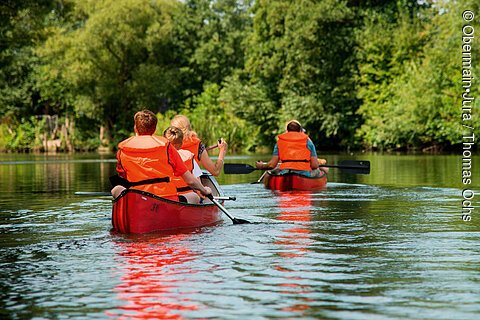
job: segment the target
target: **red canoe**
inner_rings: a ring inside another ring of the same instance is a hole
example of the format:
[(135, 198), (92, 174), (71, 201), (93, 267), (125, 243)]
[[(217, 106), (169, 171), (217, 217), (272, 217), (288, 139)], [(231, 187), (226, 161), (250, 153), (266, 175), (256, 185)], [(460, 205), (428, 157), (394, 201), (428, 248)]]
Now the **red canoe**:
[[(205, 204), (190, 204), (169, 200), (144, 191), (126, 189), (118, 198), (113, 201), (112, 218), (112, 224), (115, 231), (122, 233), (146, 233), (156, 231), (190, 228), (195, 228), (214, 224), (221, 220), (221, 210), (207, 199)], [(218, 185), (211, 175), (202, 175), (202, 183), (211, 188), (214, 196), (219, 196), (219, 189)]]
[(270, 172), (267, 172), (264, 179), (264, 184), (267, 189), (282, 191), (298, 190), (302, 191), (306, 191), (324, 189), (327, 183), (327, 175), (325, 174), (319, 177), (311, 178), (313, 177), (308, 177), (294, 173), (290, 173), (281, 175), (277, 175)]

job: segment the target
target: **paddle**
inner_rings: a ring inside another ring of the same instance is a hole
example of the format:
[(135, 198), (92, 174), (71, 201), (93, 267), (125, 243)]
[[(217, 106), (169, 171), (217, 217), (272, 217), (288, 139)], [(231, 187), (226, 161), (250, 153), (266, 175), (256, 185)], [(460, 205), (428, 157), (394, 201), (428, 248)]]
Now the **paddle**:
[(113, 195), (109, 192), (92, 192), (78, 191), (74, 193), (75, 195), (88, 196), (109, 196), (111, 197)]
[(231, 219), (234, 225), (235, 224), (248, 224), (252, 223), (248, 221), (243, 219), (236, 218), (229, 214), (227, 210), (226, 210), (211, 194), (207, 196), (219, 209), (227, 215), (227, 217)]
[[(338, 168), (347, 173), (354, 174), (370, 174), (370, 162), (362, 160), (359, 161), (355, 160), (344, 160), (339, 162), (339, 164), (333, 165), (320, 165), (320, 167)], [(226, 163), (224, 166), (224, 174), (247, 174), (252, 172), (256, 170), (261, 170), (263, 169), (258, 169), (250, 165), (246, 164), (237, 164)]]
[(221, 142), (221, 139), (216, 140), (218, 141), (218, 143), (214, 145), (207, 147), (206, 146), (206, 151), (209, 151), (218, 147)]
[(216, 144), (211, 146), (210, 146), (206, 148), (206, 151), (209, 151), (218, 147), (218, 144)]
[[(109, 192), (90, 192), (82, 191), (78, 191), (74, 193), (74, 195), (87, 196), (100, 196), (98, 197), (105, 196), (110, 196), (111, 198), (112, 194)], [(235, 201), (237, 197), (233, 196), (217, 196), (219, 197), (214, 197), (215, 200), (228, 200)]]
[(252, 184), (256, 184), (261, 183), (267, 172), (266, 170), (264, 173), (263, 171), (263, 173), (257, 181), (250, 183)]

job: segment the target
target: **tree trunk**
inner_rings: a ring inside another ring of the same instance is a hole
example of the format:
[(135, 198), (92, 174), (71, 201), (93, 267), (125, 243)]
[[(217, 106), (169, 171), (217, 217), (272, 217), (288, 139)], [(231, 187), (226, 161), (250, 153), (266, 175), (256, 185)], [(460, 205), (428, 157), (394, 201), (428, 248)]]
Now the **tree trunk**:
[(100, 138), (101, 144), (98, 150), (99, 152), (104, 153), (102, 152), (107, 152), (109, 151), (111, 139), (110, 134), (108, 127), (109, 126), (103, 125), (101, 125), (100, 128)]

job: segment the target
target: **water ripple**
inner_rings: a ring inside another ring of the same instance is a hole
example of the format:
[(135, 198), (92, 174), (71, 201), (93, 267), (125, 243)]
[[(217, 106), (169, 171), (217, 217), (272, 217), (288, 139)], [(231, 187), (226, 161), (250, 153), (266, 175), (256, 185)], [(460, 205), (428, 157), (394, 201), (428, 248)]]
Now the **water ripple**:
[(225, 206), (236, 217), (249, 220), (255, 224), (233, 225), (228, 218), (216, 226), (186, 232), (125, 235), (110, 233), (111, 201), (102, 199), (78, 199), (47, 208), (2, 211), (0, 227), (0, 265), (2, 272), (0, 283), (3, 312), (14, 318), (52, 318), (125, 319), (135, 318), (312, 319), (476, 319), (480, 311), (479, 267), (480, 257), (478, 223), (465, 225), (458, 216), (458, 190), (449, 188), (400, 188), (371, 186), (360, 184), (331, 183), (326, 191), (310, 193), (274, 193), (258, 185), (228, 185), (224, 187), (225, 194), (237, 196), (237, 201), (226, 202)]

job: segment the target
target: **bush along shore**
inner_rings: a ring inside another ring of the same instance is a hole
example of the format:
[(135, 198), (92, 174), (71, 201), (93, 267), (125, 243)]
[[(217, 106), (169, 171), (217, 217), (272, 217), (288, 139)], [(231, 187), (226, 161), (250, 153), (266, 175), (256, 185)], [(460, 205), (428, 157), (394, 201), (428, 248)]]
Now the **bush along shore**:
[[(318, 1), (186, 0), (155, 1), (137, 0), (27, 0), (1, 2), (0, 11), (0, 152), (67, 152), (101, 150), (114, 150), (117, 143), (132, 134), (132, 117), (135, 112), (146, 108), (158, 113), (160, 134), (174, 114), (186, 114), (190, 119), (194, 129), (208, 146), (221, 137), (226, 138), (232, 151), (245, 152), (272, 147), (274, 136), (281, 132), (287, 119), (299, 119), (317, 146), (322, 149), (413, 150), (436, 151), (461, 148), (464, 129), (462, 119), (462, 94), (468, 89), (469, 97), (479, 97), (479, 87), (473, 74), (479, 74), (480, 48), (473, 40), (474, 21), (467, 21), (463, 11), (480, 12), (480, 4), (476, 0), (424, 2), (409, 0), (375, 2), (331, 0)], [(477, 136), (480, 120), (475, 113), (480, 99), (472, 99), (469, 126)], [(470, 26), (470, 34), (461, 33), (465, 26)]]

